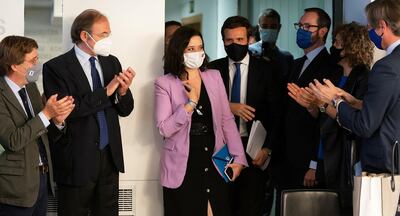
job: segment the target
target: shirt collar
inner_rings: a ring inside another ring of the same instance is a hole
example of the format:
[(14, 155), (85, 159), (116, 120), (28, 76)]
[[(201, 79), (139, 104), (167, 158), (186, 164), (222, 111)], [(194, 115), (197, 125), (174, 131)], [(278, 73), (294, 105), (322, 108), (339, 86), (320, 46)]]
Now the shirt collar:
[[(238, 63), (240, 63), (244, 65), (249, 65), (250, 56), (248, 52), (245, 57), (240, 61), (236, 62)], [(234, 61), (228, 57), (229, 61), (229, 65), (236, 63), (235, 61)]]
[(310, 62), (314, 60), (313, 59), (325, 48), (325, 46), (321, 46), (313, 50), (306, 54), (307, 58)]
[[(85, 52), (76, 45), (75, 44), (74, 48), (76, 55), (78, 59), (81, 63), (82, 64), (84, 64), (88, 62), (90, 57), (92, 57), (92, 56)], [(98, 56), (93, 56), (97, 59), (95, 60), (98, 60), (97, 57)]]
[(25, 87), (24, 85), (22, 88), (15, 83), (15, 82), (8, 78), (8, 76), (4, 76), (4, 78), (6, 82), (11, 89), (12, 91), (15, 95), (19, 95), (19, 93), (18, 93), (21, 89)]
[(393, 43), (387, 48), (387, 52), (386, 55), (387, 55), (391, 54), (396, 47), (400, 44), (400, 39), (398, 40)]

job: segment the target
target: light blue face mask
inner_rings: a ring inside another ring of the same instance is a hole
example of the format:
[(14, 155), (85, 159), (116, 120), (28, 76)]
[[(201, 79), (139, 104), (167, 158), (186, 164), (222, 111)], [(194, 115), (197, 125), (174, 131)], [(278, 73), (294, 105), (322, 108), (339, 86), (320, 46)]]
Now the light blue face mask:
[(265, 29), (261, 28), (259, 29), (260, 35), (260, 37), (263, 42), (274, 43), (277, 41), (278, 34), (278, 30), (276, 29)]

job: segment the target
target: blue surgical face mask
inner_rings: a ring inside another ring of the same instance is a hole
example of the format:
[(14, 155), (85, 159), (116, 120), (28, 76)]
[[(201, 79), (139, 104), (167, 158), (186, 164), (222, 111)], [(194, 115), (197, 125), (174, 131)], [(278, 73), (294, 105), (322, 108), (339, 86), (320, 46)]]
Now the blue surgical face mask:
[(312, 32), (304, 30), (305, 29), (300, 28), (297, 30), (297, 34), (296, 41), (297, 44), (300, 48), (304, 49), (308, 48), (312, 46)]
[(370, 29), (368, 32), (369, 37), (370, 39), (375, 45), (378, 49), (383, 50), (382, 45), (382, 39), (383, 33), (380, 37), (376, 32), (375, 29)]
[(260, 35), (260, 37), (263, 42), (271, 43), (275, 43), (277, 40), (278, 34), (278, 30), (276, 29), (265, 29), (261, 28), (259, 29)]

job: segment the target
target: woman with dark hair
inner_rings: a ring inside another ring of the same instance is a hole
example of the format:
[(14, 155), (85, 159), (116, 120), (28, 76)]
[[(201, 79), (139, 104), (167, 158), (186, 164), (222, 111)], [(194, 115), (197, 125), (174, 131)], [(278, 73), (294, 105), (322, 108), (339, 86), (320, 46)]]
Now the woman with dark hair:
[[(290, 96), (300, 104), (312, 110), (317, 110), (314, 115), (318, 116), (318, 109), (312, 109), (311, 106), (319, 108), (320, 127), (321, 139), (319, 148), (318, 157), (322, 164), (318, 163), (317, 174), (319, 170), (323, 180), (327, 188), (337, 190), (340, 194), (342, 209), (341, 215), (351, 215), (352, 211), (352, 200), (353, 180), (354, 172), (353, 167), (359, 159), (358, 151), (359, 147), (360, 139), (350, 132), (339, 125), (336, 121), (336, 110), (331, 103), (325, 103), (311, 88), (299, 88), (293, 84), (289, 84), (288, 87)], [(356, 23), (351, 23), (342, 25), (336, 28), (333, 33), (333, 44), (330, 49), (332, 61), (340, 66), (340, 77), (335, 85), (359, 100), (363, 100), (362, 99), (367, 90), (368, 76), (373, 57), (373, 45), (369, 39), (367, 28)], [(306, 105), (305, 98), (309, 98), (310, 105)]]
[(224, 173), (219, 172), (212, 160), (212, 156), (226, 145), (230, 154), (233, 158), (233, 162), (227, 165), (233, 172), (232, 180), (236, 179), (247, 163), (240, 137), (234, 121), (234, 117), (229, 108), (229, 104), (222, 79), (218, 70), (206, 70), (207, 59), (203, 47), (203, 40), (201, 34), (197, 31), (188, 27), (181, 27), (173, 35), (168, 45), (164, 60), (164, 70), (169, 73), (160, 77), (155, 81), (156, 125), (164, 139), (160, 165), (161, 173), (160, 181), (163, 186), (164, 204), (164, 211), (166, 216), (195, 215), (201, 216), (210, 215), (220, 215), (227, 216), (231, 215), (229, 199), (229, 188), (223, 177)]

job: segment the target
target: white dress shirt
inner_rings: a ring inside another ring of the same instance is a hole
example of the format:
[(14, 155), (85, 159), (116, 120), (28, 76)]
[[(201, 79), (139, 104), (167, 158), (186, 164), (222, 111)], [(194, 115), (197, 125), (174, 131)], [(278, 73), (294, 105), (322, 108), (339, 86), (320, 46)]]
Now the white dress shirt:
[[(92, 56), (88, 54), (75, 45), (74, 48), (76, 56), (81, 65), (86, 76), (90, 86), (93, 92), (93, 83), (91, 73), (91, 65), (89, 60)], [(98, 60), (97, 56), (93, 56), (96, 58), (95, 64), (97, 71), (98, 71), (102, 86), (104, 86), (104, 80), (102, 70)]]
[[(240, 62), (241, 79), (240, 90), (240, 103), (246, 104), (247, 87), (248, 75), (249, 62), (250, 58), (249, 54), (245, 54), (247, 55), (240, 61), (238, 63)], [(232, 85), (233, 81), (236, 71), (236, 67), (234, 63), (236, 63), (236, 62), (229, 58), (229, 98), (231, 98)], [(240, 122), (239, 131), (241, 136), (248, 136), (248, 130), (247, 132), (246, 122), (241, 119), (240, 118)]]
[(300, 74), (299, 73), (299, 77), (301, 76), (306, 69), (311, 63), (315, 58), (325, 47), (326, 46), (321, 46), (317, 48), (306, 54), (307, 59), (306, 59), (304, 63)]

